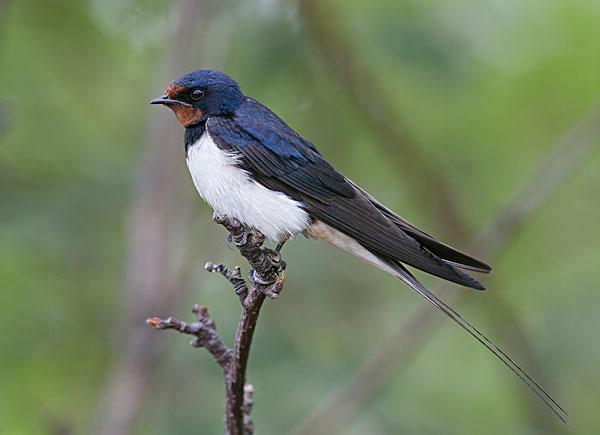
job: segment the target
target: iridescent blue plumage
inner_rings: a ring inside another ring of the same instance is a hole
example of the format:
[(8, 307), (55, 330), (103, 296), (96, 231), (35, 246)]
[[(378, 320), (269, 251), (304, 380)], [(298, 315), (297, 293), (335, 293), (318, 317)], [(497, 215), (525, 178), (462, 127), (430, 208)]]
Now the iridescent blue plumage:
[(235, 81), (223, 73), (213, 70), (197, 70), (176, 79), (169, 87), (165, 96), (151, 102), (170, 106), (186, 129), (185, 141), (188, 166), (199, 193), (217, 210), (223, 211), (260, 230), (270, 238), (282, 242), (288, 237), (301, 233), (332, 244), (394, 275), (448, 316), (501, 360), (543, 401), (562, 419), (562, 408), (530, 377), (502, 351), (455, 311), (427, 289), (405, 268), (405, 264), (461, 285), (483, 290), (484, 286), (467, 274), (464, 270), (486, 273), (492, 269), (484, 263), (440, 242), (388, 209), (340, 173), (322, 157), (313, 144), (298, 134), (270, 110), (258, 102), (243, 95)]
[[(175, 80), (173, 84), (183, 87), (179, 99), (203, 111), (204, 115), (199, 123), (186, 129), (186, 147), (197, 141), (206, 130), (219, 148), (239, 155), (239, 166), (257, 182), (269, 189), (280, 192), (301, 203), (313, 219), (323, 222), (348, 236), (386, 262), (399, 261), (440, 277), (472, 288), (483, 289), (482, 285), (458, 268), (462, 266), (468, 269), (487, 273), (491, 269), (482, 262), (445, 245), (412, 226), (357, 188), (324, 159), (311, 142), (305, 139), (293, 130), (273, 112), (255, 100), (244, 96), (235, 82), (223, 73), (212, 70), (199, 70), (187, 74)], [(201, 89), (207, 93), (200, 101), (193, 101), (189, 96), (194, 89)]]

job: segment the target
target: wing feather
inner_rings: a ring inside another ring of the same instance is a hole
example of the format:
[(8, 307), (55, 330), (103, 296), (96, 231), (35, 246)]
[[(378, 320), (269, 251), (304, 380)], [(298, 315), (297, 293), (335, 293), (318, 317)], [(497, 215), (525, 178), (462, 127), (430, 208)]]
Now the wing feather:
[[(257, 102), (249, 99), (238, 111), (235, 116), (229, 118), (217, 117), (208, 119), (207, 130), (220, 148), (240, 154), (240, 164), (258, 182), (270, 189), (283, 192), (292, 198), (301, 202), (312, 217), (322, 221), (356, 240), (366, 248), (377, 254), (392, 258), (439, 277), (476, 289), (484, 288), (479, 282), (439, 257), (416, 238), (423, 236), (415, 231), (416, 237), (404, 230), (385, 208), (378, 207), (363, 190), (355, 186), (323, 159), (312, 144), (294, 132), (277, 117)], [(265, 116), (249, 116), (257, 111)]]
[(430, 251), (444, 260), (458, 267), (481, 273), (488, 273), (492, 270), (490, 266), (483, 262), (451, 247), (437, 240), (414, 225), (405, 219), (399, 216), (379, 202), (355, 183), (350, 180), (347, 181), (369, 199), (369, 201), (389, 219), (401, 229), (415, 239)]

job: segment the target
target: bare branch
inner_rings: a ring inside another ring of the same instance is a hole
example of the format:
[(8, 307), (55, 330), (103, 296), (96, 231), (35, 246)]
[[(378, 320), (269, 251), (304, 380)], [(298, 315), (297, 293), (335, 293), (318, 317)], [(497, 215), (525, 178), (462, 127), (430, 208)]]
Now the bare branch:
[(209, 317), (206, 307), (196, 305), (193, 310), (198, 320), (190, 324), (170, 317), (164, 320), (155, 317), (147, 320), (148, 324), (156, 329), (171, 329), (197, 338), (191, 344), (195, 347), (203, 347), (208, 350), (223, 370), (225, 387), (225, 405), (224, 422), (227, 435), (249, 435), (253, 433), (254, 427), (250, 415), (252, 407), (254, 390), (251, 385), (245, 384), (247, 365), (253, 337), (261, 307), (266, 297), (277, 299), (283, 287), (283, 279), (281, 275), (287, 265), (276, 251), (262, 247), (265, 238), (261, 233), (242, 224), (237, 220), (223, 215), (215, 214), (213, 220), (224, 226), (229, 232), (232, 240), (239, 251), (245, 257), (252, 268), (249, 273), (250, 288), (242, 278), (240, 268), (236, 266), (232, 270), (221, 264), (207, 263), (205, 267), (208, 271), (221, 274), (233, 287), (241, 302), (242, 312), (237, 327), (233, 349), (227, 348), (217, 333), (215, 322)]
[(244, 397), (242, 409), (245, 432), (245, 435), (250, 435), (254, 433), (254, 427), (253, 422), (251, 418), (251, 413), (254, 401), (254, 387), (250, 384), (246, 384), (244, 387)]
[[(491, 259), (502, 253), (531, 217), (539, 212), (550, 196), (571, 177), (598, 149), (598, 137), (600, 137), (600, 105), (587, 115), (558, 146), (545, 157), (536, 171), (500, 213), (489, 228), (476, 238), (473, 247), (476, 252)], [(341, 389), (324, 403), (315, 408), (315, 412), (299, 425), (293, 433), (300, 435), (328, 434), (340, 430), (341, 425), (350, 423), (363, 404), (367, 401), (416, 354), (419, 344), (425, 342), (426, 336), (434, 332), (434, 327), (441, 325), (441, 318), (427, 305), (422, 305), (405, 322), (375, 349), (361, 367)], [(454, 294), (449, 302), (456, 302), (467, 293), (463, 292)], [(441, 285), (436, 291), (446, 291), (446, 285)]]
[(254, 331), (260, 310), (266, 296), (276, 299), (284, 285), (280, 274), (285, 269), (286, 265), (281, 259), (279, 254), (269, 249), (261, 248), (264, 241), (264, 236), (256, 230), (249, 229), (235, 219), (231, 219), (215, 213), (213, 220), (222, 225), (230, 232), (232, 239), (242, 256), (246, 258), (252, 269), (249, 274), (252, 286), (242, 303), (242, 313), (236, 332), (233, 359), (230, 370), (226, 379), (226, 390), (227, 398), (225, 414), (225, 424), (230, 434), (244, 434), (244, 418), (243, 413), (245, 374)]
[(239, 298), (242, 304), (246, 298), (248, 294), (248, 288), (245, 281), (241, 275), (241, 270), (239, 266), (235, 266), (233, 270), (231, 270), (223, 264), (215, 264), (211, 262), (207, 262), (205, 265), (206, 270), (212, 273), (219, 273), (223, 276), (230, 282)]
[(203, 347), (211, 354), (224, 371), (227, 371), (232, 358), (232, 351), (227, 348), (217, 333), (215, 321), (209, 317), (207, 307), (198, 305), (194, 305), (192, 312), (197, 315), (197, 321), (189, 324), (185, 322), (170, 317), (165, 320), (155, 317), (146, 320), (147, 324), (156, 329), (172, 329), (182, 333), (196, 337), (191, 346), (198, 348)]

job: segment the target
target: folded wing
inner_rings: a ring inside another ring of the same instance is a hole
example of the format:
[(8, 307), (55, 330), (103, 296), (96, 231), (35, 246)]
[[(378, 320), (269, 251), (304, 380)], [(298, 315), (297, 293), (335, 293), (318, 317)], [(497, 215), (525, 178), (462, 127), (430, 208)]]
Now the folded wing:
[[(349, 181), (320, 156), (312, 144), (294, 132), (274, 114), (255, 101), (249, 99), (233, 118), (210, 118), (207, 123), (208, 132), (220, 148), (239, 154), (243, 166), (255, 180), (270, 189), (284, 192), (290, 197), (303, 203), (312, 218), (322, 221), (354, 239), (376, 255), (393, 259), (447, 280), (476, 289), (484, 289), (483, 285), (456, 267), (452, 263), (479, 271), (490, 271), (488, 266), (437, 241), (391, 212), (376, 201), (360, 188)], [(269, 112), (268, 116), (250, 116), (258, 110)]]
[(369, 199), (372, 204), (391, 221), (403, 231), (418, 241), (423, 246), (431, 252), (445, 261), (463, 269), (470, 270), (481, 273), (490, 273), (491, 267), (485, 263), (453, 248), (435, 239), (392, 211), (384, 206), (352, 181), (348, 180), (353, 186)]

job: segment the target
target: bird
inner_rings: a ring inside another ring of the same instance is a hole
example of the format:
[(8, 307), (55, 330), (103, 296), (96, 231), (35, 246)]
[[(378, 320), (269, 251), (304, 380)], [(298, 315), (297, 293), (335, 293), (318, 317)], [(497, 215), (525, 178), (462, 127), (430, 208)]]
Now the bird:
[(450, 318), (507, 366), (561, 421), (566, 422), (566, 411), (530, 376), (502, 350), (446, 303), (429, 290), (408, 270), (408, 266), (460, 285), (482, 291), (485, 286), (471, 276), (468, 272), (489, 273), (492, 269), (486, 263), (437, 240), (391, 210), (333, 167), (311, 142), (292, 129), (276, 114), (258, 101), (243, 94), (237, 82), (220, 70), (200, 69), (182, 75), (171, 82), (162, 96), (150, 101), (170, 108), (184, 129), (184, 146), (186, 162), (193, 182), (200, 196), (218, 213), (233, 218), (258, 231), (276, 245), (275, 251), (279, 252), (286, 241), (300, 234), (335, 246), (396, 277)]

